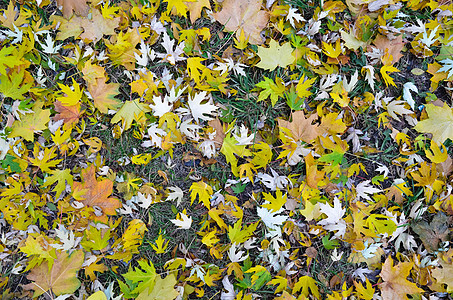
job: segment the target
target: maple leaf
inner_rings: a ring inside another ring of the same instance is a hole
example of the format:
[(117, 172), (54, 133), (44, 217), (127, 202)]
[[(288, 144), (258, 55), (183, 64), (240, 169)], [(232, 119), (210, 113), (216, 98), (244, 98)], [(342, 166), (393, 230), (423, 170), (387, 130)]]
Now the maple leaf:
[(162, 235), (160, 231), (158, 237), (155, 241), (156, 245), (150, 243), (150, 244), (154, 250), (155, 250), (157, 254), (160, 254), (165, 253), (166, 248), (167, 249), (169, 242), (167, 240), (165, 244), (165, 240)]
[(275, 198), (269, 193), (263, 193), (263, 199), (270, 203), (267, 203), (261, 206), (264, 207), (272, 211), (272, 212), (276, 212), (280, 210), (285, 204), (287, 200), (287, 196), (286, 193), (283, 197), (281, 190), (277, 189)]
[(292, 291), (293, 294), (297, 292), (301, 291), (301, 295), (303, 295), (306, 297), (310, 296), (308, 295), (312, 295), (316, 298), (319, 299), (320, 297), (319, 290), (314, 279), (309, 276), (301, 276), (298, 281), (294, 284)]
[(346, 210), (342, 208), (340, 200), (336, 196), (334, 199), (334, 204), (332, 208), (329, 203), (323, 204), (322, 202), (319, 206), (320, 208), (320, 212), (326, 214), (327, 218), (320, 221), (318, 223), (328, 230), (333, 231), (338, 230), (335, 234), (336, 237), (340, 237), (343, 236), (346, 230), (346, 222), (342, 219), (344, 214)]
[(224, 0), (221, 12), (213, 14), (214, 18), (223, 25), (225, 25), (224, 31), (235, 31), (237, 39), (239, 39), (242, 31), (251, 44), (261, 44), (263, 41), (260, 35), (260, 33), (267, 24), (269, 17), (267, 13), (261, 9), (263, 1), (261, 0)]
[(429, 103), (424, 106), (428, 115), (428, 119), (418, 122), (414, 129), (420, 132), (426, 133), (430, 133), (433, 135), (432, 140), (439, 145), (444, 143), (448, 138), (453, 140), (453, 113), (451, 108), (444, 102), (442, 107)]
[(79, 85), (72, 77), (72, 80), (74, 91), (68, 86), (64, 85), (65, 84), (58, 83), (58, 85), (62, 91), (67, 95), (65, 96), (61, 96), (55, 98), (63, 105), (66, 106), (72, 106), (78, 104), (82, 97), (83, 93), (83, 89), (81, 90)]
[(450, 220), (446, 215), (442, 213), (437, 213), (430, 224), (425, 221), (420, 221), (410, 226), (415, 233), (419, 236), (423, 243), (425, 247), (430, 253), (434, 252), (438, 250), (441, 243), (442, 242), (446, 241), (450, 232), (449, 228)]
[(131, 291), (133, 294), (138, 294), (150, 289), (153, 290), (155, 284), (156, 278), (156, 271), (154, 266), (152, 262), (143, 260), (139, 260), (138, 263), (141, 268), (135, 267), (134, 269), (130, 268), (127, 273), (123, 274), (124, 278), (134, 283), (138, 285)]
[(24, 95), (29, 90), (32, 85), (32, 83), (20, 84), (23, 82), (25, 70), (23, 69), (17, 74), (13, 74), (10, 76), (0, 75), (0, 93), (3, 94), (3, 97), (9, 97), (15, 100), (20, 100), (24, 99)]
[(163, 279), (159, 276), (156, 276), (154, 287), (147, 287), (144, 291), (140, 293), (136, 300), (173, 300), (180, 296), (179, 292), (175, 288), (177, 281), (174, 274), (170, 274)]
[(36, 102), (33, 108), (33, 113), (27, 114), (19, 121), (15, 121), (12, 128), (9, 138), (16, 137), (22, 137), (28, 141), (34, 141), (34, 133), (37, 133), (48, 128), (46, 125), (50, 120), (50, 109), (43, 110), (41, 107), (43, 103)]
[(400, 72), (398, 69), (390, 65), (385, 65), (381, 67), (380, 72), (384, 81), (386, 85), (387, 86), (392, 85), (396, 87), (396, 85), (394, 82), (392, 77), (390, 77), (388, 73), (391, 72)]
[(192, 222), (192, 218), (188, 216), (187, 217), (186, 210), (182, 211), (184, 212), (178, 214), (179, 218), (171, 220), (170, 220), (174, 225), (180, 227), (177, 229), (190, 229)]
[(383, 35), (378, 35), (375, 39), (373, 43), (374, 45), (384, 53), (386, 52), (389, 53), (392, 57), (392, 64), (397, 63), (402, 56), (401, 52), (403, 49), (405, 44), (403, 41), (403, 35), (398, 35), (395, 39), (391, 40), (387, 37)]
[(59, 170), (58, 169), (50, 171), (51, 176), (46, 177), (43, 186), (46, 187), (51, 185), (57, 182), (57, 183), (53, 189), (56, 193), (55, 198), (58, 199), (63, 191), (64, 191), (66, 187), (66, 183), (72, 186), (73, 182), (73, 178), (69, 169)]
[(185, 2), (186, 5), (190, 13), (190, 19), (192, 23), (193, 24), (197, 19), (201, 17), (201, 12), (203, 8), (204, 7), (205, 7), (210, 10), (211, 10), (211, 6), (209, 0), (195, 0), (197, 1), (189, 2)]
[(115, 98), (119, 94), (118, 90), (121, 84), (117, 83), (106, 83), (104, 78), (99, 78), (94, 81), (88, 82), (87, 86), (88, 90), (94, 101), (94, 106), (99, 109), (99, 111), (103, 113), (107, 113), (109, 109), (114, 110), (118, 109), (121, 104), (120, 100)]
[(319, 125), (312, 125), (313, 121), (315, 121), (319, 116), (315, 113), (306, 118), (303, 111), (297, 111), (292, 113), (292, 120), (291, 122), (278, 118), (278, 124), (281, 129), (281, 127), (289, 129), (292, 134), (292, 137), (297, 141), (303, 141), (309, 143), (311, 143), (314, 139), (320, 135)]
[(262, 60), (255, 66), (263, 69), (272, 71), (279, 66), (285, 68), (290, 65), (295, 61), (295, 57), (292, 54), (294, 50), (289, 42), (283, 43), (281, 47), (278, 42), (272, 39), (269, 44), (269, 48), (265, 48), (260, 46), (258, 48), (258, 55)]
[(112, 125), (113, 124), (123, 121), (124, 123), (124, 130), (128, 130), (131, 126), (134, 120), (138, 122), (144, 122), (144, 113), (151, 111), (148, 105), (140, 102), (140, 99), (136, 99), (131, 101), (126, 101), (123, 105), (111, 120)]
[(195, 200), (198, 195), (198, 201), (203, 203), (204, 204), (206, 208), (210, 209), (210, 201), (212, 194), (213, 196), (213, 191), (211, 186), (202, 181), (192, 183), (190, 188), (191, 196), (191, 206)]
[[(0, 74), (4, 75), (7, 74), (6, 68), (13, 68), (13, 67), (22, 65), (23, 63), (20, 58), (16, 55), (11, 53), (17, 48), (13, 47), (3, 47), (0, 51)], [(10, 4), (12, 3), (11, 1)]]
[[(195, 94), (193, 98), (189, 95), (188, 102), (189, 107), (191, 111), (192, 115), (197, 122), (198, 123), (200, 118), (202, 120), (208, 121), (213, 119), (213, 117), (207, 115), (214, 115), (216, 110), (218, 109), (218, 107), (209, 103), (212, 100), (208, 100), (206, 99), (207, 95), (207, 91), (206, 93), (205, 91), (197, 94)], [(205, 100), (207, 102), (203, 104), (202, 104)]]
[(432, 275), (436, 280), (439, 283), (446, 284), (447, 286), (446, 291), (450, 294), (453, 290), (453, 278), (452, 276), (453, 272), (452, 257), (453, 251), (450, 249), (449, 251), (443, 254), (441, 254), (442, 259), (439, 260), (440, 267), (437, 267), (432, 270)]
[(37, 297), (50, 290), (57, 296), (64, 294), (70, 294), (76, 291), (80, 286), (81, 282), (77, 277), (77, 273), (80, 269), (84, 260), (84, 255), (83, 251), (77, 250), (70, 255), (66, 251), (56, 253), (56, 258), (51, 267), (48, 266), (48, 262), (46, 262), (37, 267), (36, 266), (26, 278), (33, 281), (33, 282), (24, 286), (25, 289), (31, 289), (35, 290), (33, 297)]
[(374, 187), (370, 185), (371, 180), (367, 180), (360, 183), (356, 186), (357, 198), (357, 199), (361, 199), (361, 198), (365, 199), (369, 201), (373, 201), (372, 200), (368, 195), (369, 194), (373, 194), (378, 193), (383, 191), (380, 189), (374, 188)]
[(279, 78), (276, 78), (276, 82), (275, 82), (271, 79), (264, 76), (264, 81), (262, 81), (256, 84), (256, 86), (261, 88), (265, 90), (261, 91), (257, 101), (261, 101), (270, 97), (271, 99), (272, 106), (275, 106), (279, 98), (283, 96), (285, 92), (286, 88), (283, 81)]
[(95, 168), (93, 164), (88, 168), (83, 170), (81, 176), (84, 183), (78, 182), (74, 182), (74, 189), (73, 194), (76, 199), (81, 202), (86, 206), (91, 207), (95, 206), (101, 209), (105, 215), (116, 215), (116, 209), (122, 207), (121, 200), (111, 197), (109, 197), (113, 190), (113, 182), (108, 179), (103, 179), (97, 182), (95, 175)]
[(423, 289), (418, 288), (416, 284), (408, 281), (406, 278), (410, 275), (410, 271), (415, 263), (411, 262), (403, 262), (399, 263), (395, 266), (393, 266), (393, 260), (390, 255), (382, 266), (381, 272), (379, 276), (385, 281), (379, 285), (383, 299), (408, 299), (407, 294), (415, 294), (422, 293)]
[(57, 0), (58, 5), (63, 7), (63, 17), (68, 18), (73, 14), (73, 10), (77, 15), (85, 16), (85, 18), (88, 14), (89, 10), (88, 4), (87, 6), (86, 0)]
[(54, 105), (55, 111), (59, 113), (58, 114), (54, 116), (53, 120), (56, 121), (63, 120), (63, 121), (67, 127), (69, 127), (74, 124), (78, 123), (81, 116), (83, 115), (84, 111), (81, 111), (81, 104), (79, 103), (75, 104), (77, 105), (67, 106), (63, 105), (60, 101), (55, 101)]

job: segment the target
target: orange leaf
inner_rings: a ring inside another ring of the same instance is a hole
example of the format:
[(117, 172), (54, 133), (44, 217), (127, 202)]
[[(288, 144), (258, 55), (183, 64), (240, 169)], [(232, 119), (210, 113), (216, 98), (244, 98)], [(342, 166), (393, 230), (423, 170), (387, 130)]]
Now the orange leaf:
[(107, 84), (104, 78), (98, 78), (95, 83), (91, 82), (88, 82), (88, 90), (93, 98), (95, 107), (99, 109), (103, 113), (107, 113), (109, 108), (114, 110), (118, 108), (121, 103), (120, 100), (115, 98), (118, 94), (118, 89), (120, 85), (119, 83), (111, 83)]
[(422, 293), (423, 289), (418, 288), (416, 284), (408, 281), (406, 278), (409, 275), (413, 265), (413, 262), (404, 262), (399, 263), (395, 266), (393, 266), (393, 259), (389, 256), (386, 260), (382, 267), (382, 272), (381, 270), (380, 277), (385, 281), (379, 285), (381, 290), (381, 294), (383, 299), (408, 299), (406, 294), (413, 294)]
[[(95, 175), (95, 168), (92, 164), (89, 168), (82, 171), (82, 175), (83, 183), (78, 182), (74, 182), (74, 195), (78, 195), (77, 200), (81, 202), (86, 206), (91, 207), (97, 206), (101, 209), (105, 215), (116, 215), (116, 209), (122, 207), (121, 201), (115, 198), (109, 196), (111, 195), (113, 188), (113, 182), (108, 179), (97, 181)], [(101, 221), (106, 221), (106, 216), (103, 218), (97, 218)]]

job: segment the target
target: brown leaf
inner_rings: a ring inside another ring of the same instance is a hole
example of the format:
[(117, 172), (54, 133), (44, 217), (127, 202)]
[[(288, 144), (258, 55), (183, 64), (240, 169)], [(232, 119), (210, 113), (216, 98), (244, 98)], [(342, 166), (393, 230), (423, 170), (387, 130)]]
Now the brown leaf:
[(105, 19), (102, 15), (97, 9), (92, 9), (92, 19), (84, 18), (80, 18), (80, 24), (84, 30), (80, 37), (85, 40), (92, 41), (96, 42), (103, 38), (103, 35), (115, 35), (115, 28), (118, 27), (120, 20), (119, 18), (109, 19)]
[(58, 6), (62, 6), (63, 12), (63, 16), (68, 19), (73, 14), (73, 10), (77, 15), (85, 16), (86, 17), (88, 15), (89, 9), (88, 5), (86, 0), (57, 0)]
[(433, 219), (430, 224), (425, 221), (418, 222), (411, 226), (415, 233), (419, 236), (423, 243), (423, 244), (428, 251), (431, 252), (437, 251), (439, 247), (439, 243), (442, 241), (446, 241), (449, 234), (449, 225), (451, 222), (450, 218), (444, 214), (439, 212)]
[(313, 141), (313, 140), (320, 135), (319, 125), (312, 125), (313, 121), (315, 121), (319, 116), (315, 113), (306, 118), (303, 111), (297, 111), (292, 113), (292, 121), (290, 122), (279, 118), (278, 123), (279, 127), (283, 127), (289, 129), (292, 133), (293, 136), (296, 141), (303, 141), (309, 143)]
[(380, 277), (385, 281), (378, 286), (381, 290), (382, 299), (387, 300), (399, 300), (408, 299), (406, 294), (414, 294), (423, 292), (423, 289), (418, 288), (416, 284), (408, 281), (406, 278), (408, 277), (413, 266), (413, 262), (403, 262), (399, 263), (395, 266), (393, 266), (393, 259), (389, 256), (386, 260), (381, 269)]
[(225, 31), (235, 31), (238, 39), (243, 29), (246, 38), (249, 38), (249, 43), (254, 44), (262, 44), (263, 41), (260, 35), (261, 32), (267, 24), (269, 17), (267, 12), (261, 9), (263, 0), (225, 0), (221, 11), (212, 15), (216, 20), (225, 26)]
[(393, 56), (392, 64), (397, 63), (402, 56), (403, 58), (403, 54), (401, 54), (401, 50), (402, 50), (405, 44), (402, 39), (401, 35), (392, 40), (388, 39), (386, 36), (380, 35), (379, 34), (374, 41), (374, 45), (385, 53), (387, 49), (389, 54)]
[(45, 262), (31, 270), (31, 272), (26, 278), (35, 282), (33, 282), (24, 286), (24, 288), (29, 290), (31, 289), (35, 290), (33, 297), (37, 297), (50, 290), (57, 296), (64, 294), (70, 294), (74, 292), (79, 288), (81, 283), (77, 277), (77, 273), (80, 269), (84, 261), (84, 253), (80, 250), (75, 250), (70, 256), (66, 251), (56, 253), (57, 258), (55, 259), (49, 273), (49, 262)]
[(99, 78), (94, 81), (89, 81), (87, 85), (88, 90), (93, 98), (94, 102), (94, 106), (99, 109), (102, 113), (107, 113), (109, 109), (117, 110), (121, 104), (121, 100), (114, 98), (119, 94), (118, 90), (121, 84), (117, 83), (111, 83), (107, 84), (105, 81), (105, 78)]
[[(116, 215), (116, 209), (122, 207), (121, 201), (110, 196), (113, 190), (113, 182), (108, 179), (97, 181), (95, 175), (95, 169), (92, 164), (89, 168), (82, 171), (82, 175), (83, 183), (78, 182), (74, 182), (74, 190), (73, 194), (76, 199), (84, 204), (85, 206), (92, 207), (96, 206), (101, 209), (105, 215)], [(106, 217), (102, 218), (98, 218), (99, 220), (106, 221)]]
[(78, 123), (79, 119), (83, 113), (83, 110), (81, 113), (80, 107), (81, 109), (80, 103), (72, 106), (65, 106), (59, 101), (55, 101), (55, 110), (59, 113), (54, 117), (54, 121), (64, 120), (64, 123), (69, 126), (69, 125), (76, 124)]
[(190, 19), (192, 24), (199, 18), (201, 17), (201, 12), (203, 8), (204, 7), (205, 7), (210, 10), (211, 8), (211, 6), (209, 0), (196, 0), (198, 1), (190, 2), (185, 2), (186, 5), (190, 13)]

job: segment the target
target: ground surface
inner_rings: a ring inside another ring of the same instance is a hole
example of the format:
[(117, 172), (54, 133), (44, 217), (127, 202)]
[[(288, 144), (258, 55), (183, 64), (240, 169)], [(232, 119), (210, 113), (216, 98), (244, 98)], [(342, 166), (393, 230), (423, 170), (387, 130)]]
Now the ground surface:
[(371, 1), (231, 0), (87, 2), (83, 0), (0, 1), (0, 91), (1, 109), (0, 164), (0, 286), (3, 299), (329, 299), (446, 299), (453, 290), (453, 251), (450, 244), (453, 208), (451, 191), (453, 122), (452, 100), (453, 52), (451, 1)]

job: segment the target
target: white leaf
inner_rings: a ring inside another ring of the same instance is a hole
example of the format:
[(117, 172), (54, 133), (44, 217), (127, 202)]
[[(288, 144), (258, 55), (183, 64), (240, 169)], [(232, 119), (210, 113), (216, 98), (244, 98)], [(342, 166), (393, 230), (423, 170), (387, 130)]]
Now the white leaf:
[(236, 254), (236, 248), (237, 246), (235, 241), (230, 247), (228, 251), (228, 256), (231, 262), (239, 262), (243, 261), (248, 258), (249, 255), (248, 254), (244, 256), (244, 251), (238, 251)]
[(288, 216), (282, 216), (277, 214), (280, 214), (283, 210), (283, 208), (276, 212), (272, 212), (266, 208), (261, 207), (257, 207), (257, 213), (268, 229), (270, 229), (270, 237), (276, 236), (280, 236), (281, 235), (281, 231), (280, 226), (287, 220)]
[(331, 257), (332, 261), (336, 262), (341, 260), (342, 257), (344, 253), (343, 251), (339, 253), (338, 254), (337, 248), (335, 248), (332, 253), (330, 257)]
[(181, 212), (179, 215), (182, 220), (176, 219), (170, 220), (174, 225), (180, 227), (177, 229), (189, 229), (191, 226), (192, 222), (192, 218)]
[(409, 104), (412, 109), (414, 109), (415, 102), (412, 97), (411, 92), (412, 91), (416, 93), (418, 93), (418, 89), (412, 82), (408, 82), (404, 84), (403, 89), (403, 99)]
[(326, 204), (320, 203), (320, 212), (326, 214), (327, 218), (322, 220), (317, 223), (323, 226), (324, 229), (331, 231), (335, 231), (335, 237), (341, 237), (345, 234), (346, 228), (346, 222), (342, 218), (345, 212), (345, 209), (342, 209), (341, 203), (338, 198), (334, 197), (334, 205), (332, 208), (327, 202)]
[(248, 129), (242, 124), (240, 129), (236, 127), (235, 133), (239, 133), (239, 135), (233, 133), (233, 137), (239, 142), (235, 145), (248, 145), (252, 144), (254, 139), (255, 139), (255, 134), (248, 135)]
[(346, 76), (343, 76), (343, 86), (344, 88), (348, 93), (352, 91), (357, 84), (358, 82), (358, 72), (357, 69), (353, 75), (352, 75), (349, 83), (348, 84)]
[(170, 192), (166, 200), (168, 201), (172, 201), (176, 200), (177, 202), (177, 206), (179, 206), (183, 198), (183, 190), (176, 186), (174, 187), (169, 187), (167, 188), (173, 192)]
[(59, 239), (60, 243), (63, 243), (63, 245), (57, 244), (51, 244), (52, 247), (59, 250), (63, 250), (65, 251), (69, 250), (73, 248), (77, 245), (80, 240), (79, 237), (76, 241), (74, 233), (75, 232), (67, 230), (63, 225), (59, 224), (59, 228), (55, 229), (56, 235)]
[(448, 78), (450, 78), (453, 74), (453, 60), (449, 58), (448, 58), (441, 61), (440, 62), (445, 65), (441, 67), (436, 73), (443, 72), (448, 72)]
[(374, 170), (382, 174), (383, 173), (384, 178), (387, 178), (388, 172), (389, 174), (389, 169), (384, 165), (379, 165), (378, 168), (377, 168)]
[(152, 203), (152, 197), (150, 194), (147, 196), (146, 197), (144, 193), (138, 192), (136, 200), (137, 205), (145, 209), (149, 208), (149, 207)]
[(185, 60), (187, 58), (181, 57), (180, 56), (180, 55), (184, 54), (184, 50), (185, 45), (184, 41), (179, 44), (179, 45), (175, 47), (175, 50), (173, 50), (173, 45), (174, 47), (175, 40), (171, 40), (167, 33), (165, 32), (164, 32), (162, 45), (165, 49), (167, 53), (163, 54), (164, 53), (157, 53), (156, 56), (163, 59), (162, 60), (162, 61), (166, 61), (173, 65), (175, 65), (176, 62)]
[(153, 100), (154, 104), (149, 104), (149, 107), (152, 109), (155, 116), (161, 117), (166, 113), (171, 111), (173, 106), (168, 101), (167, 97), (166, 96), (163, 100), (161, 96), (153, 96)]
[(193, 98), (189, 95), (188, 101), (189, 107), (193, 117), (196, 121), (198, 123), (199, 123), (199, 119), (206, 121), (212, 120), (214, 118), (206, 115), (215, 115), (216, 109), (217, 111), (218, 107), (209, 103), (210, 101), (207, 102), (203, 104), (201, 103), (206, 100), (205, 98), (207, 97), (207, 93), (208, 92), (204, 91), (203, 92), (195, 94), (194, 98)]
[(369, 259), (375, 256), (377, 254), (375, 254), (376, 252), (382, 244), (383, 243), (373, 243), (369, 245), (368, 246), (368, 241), (365, 241), (364, 245), (365, 247), (366, 248), (361, 251), (360, 251), (363, 256), (365, 259)]
[(370, 185), (371, 180), (367, 180), (360, 183), (356, 186), (357, 198), (355, 199), (359, 200), (361, 198), (371, 201), (372, 199), (368, 196), (375, 193), (382, 192), (382, 190), (374, 187)]
[(352, 277), (360, 278), (361, 281), (365, 282), (367, 278), (366, 276), (367, 274), (371, 274), (373, 271), (366, 268), (358, 268), (353, 272)]
[(223, 286), (225, 291), (227, 292), (222, 291), (221, 294), (220, 299), (223, 300), (234, 300), (236, 297), (236, 293), (235, 293), (233, 284), (229, 281), (228, 276), (225, 276), (222, 281)]
[(295, 8), (290, 7), (288, 13), (286, 17), (286, 20), (290, 22), (290, 23), (293, 28), (297, 28), (296, 27), (295, 21), (300, 22), (306, 22), (306, 21), (302, 16), (301, 14), (297, 13), (297, 9)]
[(372, 89), (374, 92), (374, 67), (370, 65), (365, 65), (367, 66), (362, 67), (361, 71), (362, 73), (365, 72), (365, 78)]
[(404, 105), (405, 102), (400, 100), (401, 101), (397, 101), (395, 100), (390, 102), (389, 102), (387, 106), (387, 110), (390, 116), (395, 119), (399, 121), (399, 119), (396, 114), (400, 115), (411, 114), (414, 112), (410, 110), (405, 108)]

